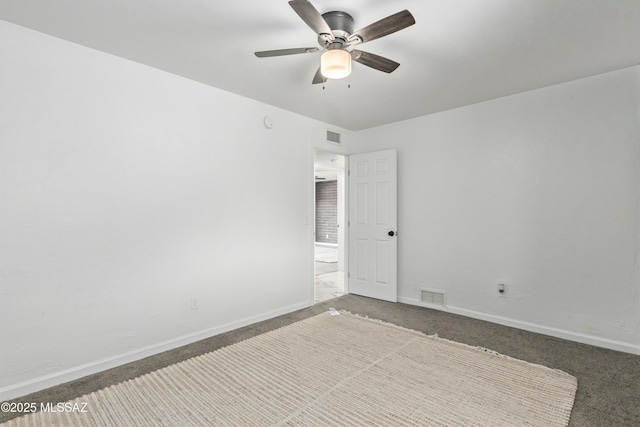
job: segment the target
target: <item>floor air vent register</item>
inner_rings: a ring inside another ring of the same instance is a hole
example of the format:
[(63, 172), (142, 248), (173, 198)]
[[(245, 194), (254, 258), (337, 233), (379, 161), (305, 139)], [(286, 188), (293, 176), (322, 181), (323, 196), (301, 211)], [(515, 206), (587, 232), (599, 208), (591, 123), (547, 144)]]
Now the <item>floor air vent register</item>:
[(431, 305), (446, 306), (446, 302), (445, 293), (441, 291), (438, 291), (426, 289), (420, 289), (420, 302)]

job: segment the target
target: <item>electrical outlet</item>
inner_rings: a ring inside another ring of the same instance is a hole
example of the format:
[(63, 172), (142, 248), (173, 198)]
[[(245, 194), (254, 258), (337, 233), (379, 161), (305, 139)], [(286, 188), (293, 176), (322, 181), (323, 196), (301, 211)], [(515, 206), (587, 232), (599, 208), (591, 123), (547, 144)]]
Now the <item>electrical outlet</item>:
[(195, 310), (199, 308), (198, 302), (197, 298), (193, 297), (190, 300), (190, 308), (191, 310)]
[(498, 293), (500, 297), (506, 297), (506, 292), (507, 292), (505, 284), (500, 283), (500, 284), (497, 285), (498, 289)]

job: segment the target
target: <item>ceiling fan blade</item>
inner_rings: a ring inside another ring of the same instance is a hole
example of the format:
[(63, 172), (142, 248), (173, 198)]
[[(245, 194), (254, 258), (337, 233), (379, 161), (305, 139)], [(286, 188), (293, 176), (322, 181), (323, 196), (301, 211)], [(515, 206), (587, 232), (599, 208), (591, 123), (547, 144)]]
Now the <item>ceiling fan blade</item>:
[(364, 43), (386, 36), (415, 24), (415, 20), (412, 14), (408, 10), (404, 10), (395, 14), (391, 15), (376, 22), (357, 31), (348, 38), (348, 41), (353, 44)]
[(255, 55), (260, 58), (267, 57), (271, 57), (289, 55), (307, 53), (311, 53), (319, 51), (321, 49), (314, 47), (309, 48), (298, 48), (284, 49), (264, 51), (255, 52)]
[(321, 68), (319, 67), (313, 79), (312, 84), (318, 84), (325, 83), (327, 80), (328, 79), (324, 77), (321, 72)]
[(288, 2), (296, 13), (302, 18), (305, 23), (319, 35), (322, 34), (328, 34), (330, 42), (334, 40), (334, 36), (330, 27), (322, 16), (314, 6), (309, 2), (305, 0), (293, 0)]
[(353, 60), (367, 66), (383, 72), (390, 73), (399, 67), (400, 64), (394, 61), (384, 57), (371, 53), (358, 50), (352, 50), (351, 55)]

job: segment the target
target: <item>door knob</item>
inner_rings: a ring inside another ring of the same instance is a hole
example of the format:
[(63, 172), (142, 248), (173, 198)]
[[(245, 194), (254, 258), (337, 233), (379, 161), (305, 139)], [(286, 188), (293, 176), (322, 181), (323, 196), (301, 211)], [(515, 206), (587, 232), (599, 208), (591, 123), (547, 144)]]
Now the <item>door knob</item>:
[(389, 231), (388, 234), (389, 236), (393, 237), (395, 234), (395, 232), (393, 231)]

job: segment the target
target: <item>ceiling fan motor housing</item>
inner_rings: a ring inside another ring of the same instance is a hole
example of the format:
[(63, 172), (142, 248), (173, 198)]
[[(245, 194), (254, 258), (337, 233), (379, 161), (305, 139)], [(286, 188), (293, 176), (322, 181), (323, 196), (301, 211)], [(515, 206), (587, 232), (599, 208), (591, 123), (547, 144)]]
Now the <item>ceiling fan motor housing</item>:
[[(339, 43), (343, 46), (347, 43), (347, 39), (354, 31), (354, 21), (351, 15), (345, 12), (339, 11), (331, 11), (323, 14), (322, 16), (331, 29), (335, 39), (332, 43)], [(331, 43), (331, 40), (321, 33), (318, 37), (319, 45), (326, 47)]]

